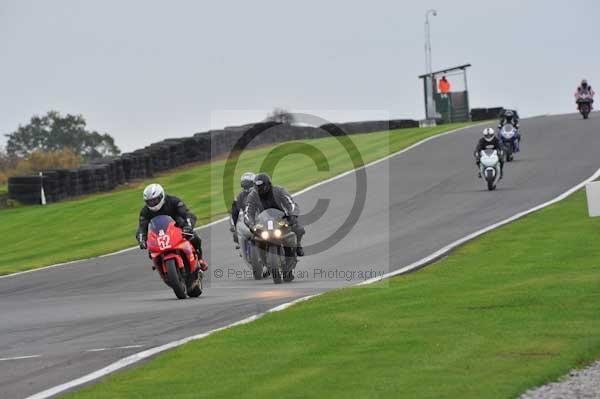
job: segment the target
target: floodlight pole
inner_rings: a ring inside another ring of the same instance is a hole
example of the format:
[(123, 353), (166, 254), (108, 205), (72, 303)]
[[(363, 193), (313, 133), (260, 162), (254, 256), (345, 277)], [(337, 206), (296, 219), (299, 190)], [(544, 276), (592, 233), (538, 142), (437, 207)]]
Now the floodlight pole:
[(425, 14), (425, 62), (426, 72), (428, 76), (429, 82), (427, 86), (427, 113), (426, 118), (435, 118), (435, 108), (433, 100), (433, 81), (431, 47), (431, 39), (430, 28), (429, 15), (437, 16), (437, 11), (434, 9), (429, 9)]

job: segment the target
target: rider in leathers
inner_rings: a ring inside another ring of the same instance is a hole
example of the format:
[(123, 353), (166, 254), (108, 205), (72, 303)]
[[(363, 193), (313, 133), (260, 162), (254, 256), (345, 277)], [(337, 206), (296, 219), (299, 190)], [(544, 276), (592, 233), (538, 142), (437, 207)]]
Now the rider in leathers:
[(161, 215), (167, 215), (171, 217), (175, 220), (177, 226), (183, 230), (184, 234), (195, 249), (198, 255), (200, 270), (207, 271), (207, 263), (202, 258), (201, 239), (194, 230), (194, 226), (196, 222), (196, 216), (190, 211), (182, 200), (177, 197), (166, 194), (163, 188), (158, 184), (151, 184), (146, 187), (143, 194), (145, 205), (140, 211), (139, 224), (136, 234), (136, 238), (141, 249), (147, 249), (147, 243), (148, 227), (151, 220), (155, 217)]
[(515, 138), (515, 152), (520, 152), (520, 143), (522, 138), (519, 127), (519, 117), (517, 111), (513, 110), (507, 109), (502, 112), (500, 116), (500, 120), (498, 126), (498, 128), (500, 131), (505, 124), (512, 124), (516, 131)]
[(577, 110), (579, 110), (579, 104), (580, 106), (579, 100), (580, 96), (584, 93), (588, 93), (591, 97), (590, 104), (590, 109), (593, 109), (593, 102), (594, 102), (593, 98), (595, 94), (594, 90), (592, 89), (591, 85), (589, 85), (586, 79), (583, 79), (580, 84), (577, 88), (575, 93), (575, 97), (577, 106)]
[(247, 204), (247, 198), (251, 190), (254, 185), (255, 174), (251, 172), (246, 172), (241, 176), (241, 180), (240, 185), (242, 190), (234, 200), (233, 200), (231, 208), (231, 223), (230, 230), (233, 234), (234, 243), (238, 244), (239, 242), (238, 236), (236, 230), (237, 225), (240, 212), (244, 210)]
[(501, 144), (493, 129), (491, 128), (487, 128), (483, 130), (483, 137), (479, 139), (474, 154), (476, 159), (476, 163), (478, 168), (478, 177), (481, 178), (480, 159), (480, 154), (482, 150), (489, 150), (487, 149), (497, 150), (499, 155), (500, 167), (500, 173), (499, 180), (503, 178), (503, 168), (504, 164), (503, 153), (503, 149)]
[(247, 223), (251, 230), (255, 231), (256, 219), (257, 214), (266, 209), (273, 208), (281, 210), (286, 216), (291, 229), (296, 235), (297, 239), (296, 256), (304, 256), (304, 252), (301, 243), (302, 236), (305, 234), (305, 228), (298, 222), (298, 217), (300, 209), (289, 193), (283, 187), (277, 186), (273, 186), (269, 176), (264, 173), (259, 173), (255, 179), (255, 189), (251, 190), (250, 194), (248, 195), (245, 215)]
[(499, 130), (503, 126), (508, 123), (512, 124), (515, 128), (515, 129), (519, 129), (519, 117), (517, 111), (506, 109), (501, 113), (499, 122), (498, 126)]

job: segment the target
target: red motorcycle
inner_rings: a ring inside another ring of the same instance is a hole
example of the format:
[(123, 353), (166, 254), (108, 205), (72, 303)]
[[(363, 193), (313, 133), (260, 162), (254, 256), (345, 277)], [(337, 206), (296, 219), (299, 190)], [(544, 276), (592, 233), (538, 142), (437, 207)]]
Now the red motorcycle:
[(168, 286), (172, 288), (177, 298), (182, 299), (188, 297), (197, 297), (201, 295), (203, 287), (202, 282), (203, 274), (198, 265), (199, 259), (191, 243), (185, 239), (182, 229), (177, 227), (174, 219), (166, 215), (161, 215), (152, 219), (149, 225), (148, 232), (147, 247), (154, 265), (154, 269), (158, 271), (161, 278)]

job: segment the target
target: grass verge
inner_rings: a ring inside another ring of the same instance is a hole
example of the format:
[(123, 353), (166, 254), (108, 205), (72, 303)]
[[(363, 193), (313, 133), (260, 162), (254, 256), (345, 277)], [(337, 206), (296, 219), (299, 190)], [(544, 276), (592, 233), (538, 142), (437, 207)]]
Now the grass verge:
[[(600, 219), (587, 218), (584, 192), (580, 191), (563, 201), (485, 235), (456, 250), (451, 256), (418, 272), (390, 280), (388, 288), (375, 289), (363, 287), (334, 291), (281, 312), (267, 315), (256, 322), (227, 330), (168, 352), (139, 367), (109, 376), (102, 382), (65, 397), (72, 399), (123, 398), (225, 398), (238, 397), (283, 398), (317, 397), (330, 398), (514, 398), (527, 389), (555, 379), (575, 367), (583, 366), (600, 356)], [(188, 371), (200, 369), (207, 378), (195, 378)]]
[[(146, 182), (140, 182), (113, 192), (45, 206), (23, 207), (0, 211), (0, 232), (3, 244), (10, 251), (0, 251), (0, 275), (72, 260), (87, 258), (115, 251), (135, 245), (134, 238), (141, 202), (141, 188)], [(227, 213), (222, 188), (225, 160), (210, 163), (177, 171), (152, 179), (164, 186), (167, 191), (181, 197), (197, 215), (199, 225), (221, 218)], [(308, 157), (298, 154), (285, 156), (285, 162), (278, 163), (273, 178), (275, 183), (286, 187), (293, 192), (353, 168), (353, 160), (335, 138), (324, 138), (305, 141), (323, 151), (324, 157), (316, 164)], [(405, 129), (349, 136), (358, 149), (365, 163), (378, 159), (407, 147), (421, 140), (469, 124), (454, 124), (428, 128)], [(274, 146), (247, 150), (240, 156), (235, 181), (245, 170), (257, 171)], [(324, 165), (328, 164), (328, 171), (319, 171)]]

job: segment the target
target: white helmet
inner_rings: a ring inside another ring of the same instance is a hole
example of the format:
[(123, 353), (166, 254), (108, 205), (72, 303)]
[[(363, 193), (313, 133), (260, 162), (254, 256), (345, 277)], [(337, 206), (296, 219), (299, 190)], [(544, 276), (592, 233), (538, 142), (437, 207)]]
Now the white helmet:
[(495, 136), (495, 133), (493, 128), (485, 128), (482, 133), (485, 140), (489, 142), (491, 142)]
[(150, 184), (144, 189), (143, 196), (144, 201), (146, 205), (151, 211), (155, 212), (161, 209), (164, 204), (165, 200), (165, 192), (162, 186), (158, 184)]
[(255, 174), (251, 172), (245, 172), (241, 177), (241, 186), (244, 191), (248, 191), (249, 190), (254, 186)]

